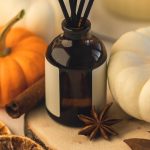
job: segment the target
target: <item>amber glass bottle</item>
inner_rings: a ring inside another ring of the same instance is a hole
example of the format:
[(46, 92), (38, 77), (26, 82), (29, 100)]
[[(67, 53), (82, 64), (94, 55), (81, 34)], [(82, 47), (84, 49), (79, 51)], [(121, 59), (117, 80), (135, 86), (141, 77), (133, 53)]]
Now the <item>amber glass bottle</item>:
[(107, 62), (106, 64), (107, 55), (103, 43), (96, 37), (90, 33), (91, 25), (90, 21), (88, 20), (83, 28), (72, 28), (68, 26), (65, 19), (62, 24), (62, 28), (64, 33), (55, 38), (48, 48), (46, 55), (45, 63), (46, 77), (46, 104), (47, 110), (50, 116), (55, 120), (63, 124), (71, 126), (80, 126), (81, 124), (78, 118), (78, 114), (84, 114), (88, 115), (90, 112), (92, 106), (94, 106), (99, 110), (104, 106), (106, 98), (106, 68)]

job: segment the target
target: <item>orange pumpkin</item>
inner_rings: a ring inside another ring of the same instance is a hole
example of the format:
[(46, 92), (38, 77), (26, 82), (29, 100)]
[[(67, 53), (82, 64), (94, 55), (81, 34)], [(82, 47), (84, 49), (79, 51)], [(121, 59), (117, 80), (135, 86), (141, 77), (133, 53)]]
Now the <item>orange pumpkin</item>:
[(10, 102), (12, 98), (16, 96), (25, 89), (36, 81), (41, 77), (44, 75), (44, 59), (45, 51), (47, 48), (47, 44), (39, 37), (30, 32), (25, 29), (21, 28), (14, 28), (10, 30), (10, 29), (13, 25), (15, 23), (23, 17), (24, 12), (22, 11), (14, 18), (4, 27), (0, 27), (1, 34), (0, 39), (0, 107), (3, 107)]

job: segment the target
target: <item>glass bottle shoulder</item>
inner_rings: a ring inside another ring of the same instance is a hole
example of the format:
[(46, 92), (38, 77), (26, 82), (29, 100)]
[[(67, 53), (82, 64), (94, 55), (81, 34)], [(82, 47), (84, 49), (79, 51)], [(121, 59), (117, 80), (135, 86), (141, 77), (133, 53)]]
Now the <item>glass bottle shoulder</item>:
[(49, 46), (46, 55), (47, 60), (54, 65), (61, 68), (72, 69), (92, 69), (97, 67), (104, 63), (106, 61), (107, 57), (106, 51), (104, 46), (102, 42), (98, 41), (100, 40), (94, 36), (90, 34), (86, 35), (88, 36), (83, 37), (79, 40), (72, 40), (67, 38), (62, 34), (61, 34), (53, 40), (53, 41)]

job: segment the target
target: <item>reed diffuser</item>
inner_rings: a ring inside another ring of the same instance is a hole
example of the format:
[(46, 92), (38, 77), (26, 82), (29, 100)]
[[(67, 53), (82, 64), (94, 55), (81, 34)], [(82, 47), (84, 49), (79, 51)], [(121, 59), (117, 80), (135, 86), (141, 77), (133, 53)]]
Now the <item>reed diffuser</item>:
[[(49, 46), (46, 55), (45, 64), (46, 86), (46, 107), (49, 114), (53, 119), (63, 124), (71, 126), (80, 126), (81, 124), (77, 116), (80, 114), (88, 115), (90, 112), (93, 105), (98, 111), (105, 105), (106, 99), (106, 64), (107, 55), (103, 43), (96, 37), (90, 33), (91, 25), (90, 21), (88, 19), (89, 14), (93, 4), (94, 0), (90, 0), (86, 6), (85, 0), (79, 0), (81, 1), (73, 0), (69, 0), (70, 8), (70, 13), (68, 12), (65, 4), (63, 0), (59, 0), (59, 2), (65, 18), (62, 23), (63, 33), (54, 39)], [(85, 10), (85, 12), (82, 11)]]

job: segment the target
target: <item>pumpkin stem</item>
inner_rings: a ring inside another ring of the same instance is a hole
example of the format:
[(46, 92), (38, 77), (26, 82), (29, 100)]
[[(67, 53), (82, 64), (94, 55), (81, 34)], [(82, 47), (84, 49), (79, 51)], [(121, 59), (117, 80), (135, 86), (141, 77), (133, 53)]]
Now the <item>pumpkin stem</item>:
[(20, 20), (22, 19), (25, 14), (25, 10), (21, 10), (18, 14), (7, 23), (3, 28), (0, 34), (0, 57), (3, 57), (9, 54), (10, 52), (10, 48), (6, 48), (5, 45), (6, 47), (5, 43), (6, 45), (5, 41), (6, 43), (6, 38), (8, 33), (11, 29), (15, 23), (16, 23)]

